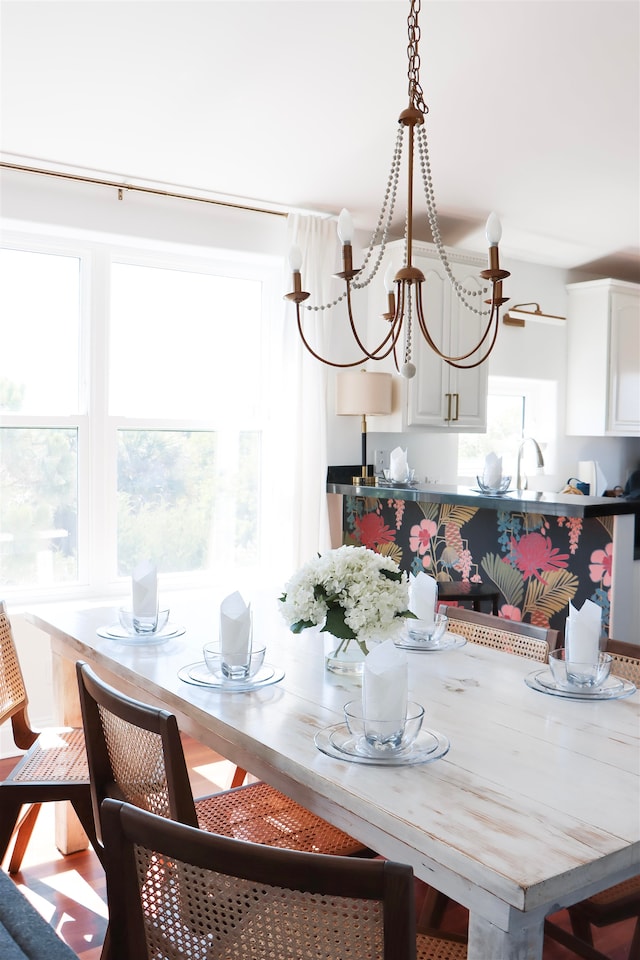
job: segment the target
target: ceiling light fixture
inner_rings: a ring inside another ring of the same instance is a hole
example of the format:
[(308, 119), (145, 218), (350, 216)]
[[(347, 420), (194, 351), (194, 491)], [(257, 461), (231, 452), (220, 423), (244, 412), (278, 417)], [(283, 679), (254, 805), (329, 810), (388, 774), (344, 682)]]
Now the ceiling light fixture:
[[(371, 239), (361, 268), (354, 269), (352, 259), (353, 226), (348, 210), (342, 210), (338, 220), (338, 235), (342, 245), (343, 271), (335, 275), (345, 281), (346, 290), (333, 302), (319, 306), (301, 306), (310, 294), (302, 290), (301, 272), (302, 254), (299, 247), (293, 247), (288, 255), (293, 278), (293, 291), (285, 297), (295, 303), (299, 333), (306, 348), (316, 359), (328, 365), (341, 368), (358, 366), (369, 360), (379, 361), (393, 355), (396, 368), (407, 380), (415, 376), (416, 368), (412, 358), (412, 340), (414, 319), (430, 348), (449, 365), (461, 368), (476, 367), (485, 361), (494, 347), (498, 331), (500, 306), (509, 298), (502, 297), (502, 280), (510, 274), (500, 268), (498, 246), (501, 236), (500, 222), (494, 212), (487, 219), (486, 234), (489, 245), (489, 267), (479, 274), (492, 285), (481, 290), (468, 290), (453, 275), (441, 237), (433, 189), (424, 119), (428, 111), (419, 78), (420, 58), (418, 50), (420, 35), (418, 16), (421, 6), (420, 0), (411, 0), (408, 21), (408, 82), (409, 106), (401, 112), (389, 178), (377, 225)], [(481, 337), (472, 350), (460, 355), (448, 355), (437, 345), (428, 328), (423, 309), (422, 286), (426, 277), (413, 263), (413, 241), (414, 223), (413, 200), (414, 158), (416, 146), (420, 162), (428, 219), (436, 249), (455, 294), (470, 311), (488, 319)], [(383, 340), (370, 351), (364, 344), (353, 318), (351, 298), (352, 291), (366, 288), (377, 273), (384, 256), (395, 205), (405, 130), (408, 130), (407, 201), (404, 240), (404, 266), (396, 272), (390, 267), (384, 277), (388, 298), (388, 310), (383, 315), (390, 325)], [(302, 310), (330, 310), (345, 299), (351, 331), (362, 356), (353, 362), (336, 362), (321, 356), (309, 343), (303, 330)], [(469, 299), (490, 292), (490, 297), (484, 301), (488, 308), (475, 306)], [(402, 364), (397, 360), (401, 348)]]

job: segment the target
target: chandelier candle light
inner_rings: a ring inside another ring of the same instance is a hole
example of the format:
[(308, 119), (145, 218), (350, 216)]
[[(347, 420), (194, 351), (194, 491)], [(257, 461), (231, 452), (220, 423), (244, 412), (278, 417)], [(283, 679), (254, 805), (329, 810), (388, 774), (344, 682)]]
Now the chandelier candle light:
[[(408, 21), (408, 82), (409, 106), (401, 113), (388, 183), (377, 224), (368, 246), (362, 267), (354, 270), (352, 252), (353, 226), (350, 214), (344, 208), (338, 217), (338, 235), (342, 245), (343, 271), (335, 275), (345, 281), (346, 290), (333, 302), (318, 306), (301, 306), (311, 295), (302, 289), (301, 271), (302, 253), (296, 245), (290, 249), (289, 262), (293, 277), (293, 291), (284, 297), (295, 303), (299, 334), (307, 350), (318, 360), (328, 365), (341, 368), (358, 366), (370, 360), (377, 361), (393, 356), (396, 368), (407, 380), (415, 376), (416, 368), (411, 356), (414, 318), (422, 335), (431, 349), (448, 364), (462, 369), (476, 367), (487, 359), (495, 344), (499, 322), (499, 309), (509, 299), (502, 296), (502, 282), (510, 273), (500, 268), (498, 246), (501, 236), (501, 226), (495, 212), (488, 217), (485, 234), (489, 245), (488, 268), (479, 274), (492, 285), (481, 290), (468, 290), (453, 275), (440, 233), (431, 175), (428, 145), (424, 122), (428, 108), (425, 103), (419, 76), (420, 59), (418, 49), (420, 34), (418, 16), (421, 6), (420, 0), (411, 0)], [(438, 254), (456, 296), (472, 312), (487, 318), (481, 337), (471, 350), (461, 355), (447, 355), (433, 338), (428, 328), (423, 309), (422, 288), (426, 277), (413, 263), (413, 232), (414, 222), (413, 201), (414, 155), (417, 145), (429, 224)], [(384, 256), (394, 212), (405, 130), (408, 130), (407, 197), (404, 242), (404, 266), (395, 273), (391, 264), (384, 277), (389, 309), (383, 315), (390, 325), (381, 342), (371, 349), (366, 348), (357, 330), (352, 311), (351, 291), (366, 288), (376, 275)], [(352, 362), (336, 362), (322, 356), (309, 344), (303, 329), (302, 310), (330, 310), (345, 299), (351, 332), (362, 355)], [(474, 305), (467, 299), (490, 292), (486, 309)], [(401, 349), (402, 363), (397, 357)]]

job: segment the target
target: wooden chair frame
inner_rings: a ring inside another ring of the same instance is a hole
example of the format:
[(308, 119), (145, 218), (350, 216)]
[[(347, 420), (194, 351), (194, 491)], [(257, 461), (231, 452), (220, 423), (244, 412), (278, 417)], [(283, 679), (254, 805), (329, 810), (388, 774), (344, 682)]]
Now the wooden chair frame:
[(0, 723), (11, 719), (14, 741), (19, 751), (27, 751), (0, 786), (0, 863), (4, 858), (15, 837), (8, 869), (11, 874), (19, 871), (42, 804), (55, 801), (70, 801), (89, 839), (100, 857), (101, 853), (96, 837), (83, 732), (78, 728), (51, 729), (39, 732), (32, 729), (28, 716), (28, 698), (18, 658), (10, 622), (4, 602), (0, 602)]

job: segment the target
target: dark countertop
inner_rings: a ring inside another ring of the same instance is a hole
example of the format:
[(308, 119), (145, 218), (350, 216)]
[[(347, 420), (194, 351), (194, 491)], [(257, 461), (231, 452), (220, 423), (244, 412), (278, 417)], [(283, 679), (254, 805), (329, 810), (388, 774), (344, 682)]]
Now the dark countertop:
[(471, 487), (419, 484), (408, 486), (390, 486), (383, 482), (379, 485), (366, 486), (328, 482), (327, 493), (441, 503), (451, 503), (493, 510), (508, 510), (514, 512), (573, 517), (596, 517), (629, 514), (640, 514), (640, 501), (621, 498), (598, 497), (517, 490), (498, 496), (489, 496), (474, 491)]

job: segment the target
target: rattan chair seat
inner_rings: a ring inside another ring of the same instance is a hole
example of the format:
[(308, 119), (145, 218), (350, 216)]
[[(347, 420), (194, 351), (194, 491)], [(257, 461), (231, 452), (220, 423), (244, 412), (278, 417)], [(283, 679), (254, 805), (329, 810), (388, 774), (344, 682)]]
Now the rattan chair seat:
[(347, 834), (323, 820), (266, 783), (258, 782), (195, 801), (197, 820), (201, 829), (229, 837), (293, 850), (336, 855), (355, 855), (362, 851), (362, 845)]
[(467, 944), (453, 939), (448, 939), (442, 936), (438, 937), (418, 934), (416, 940), (416, 956), (417, 960), (466, 960), (467, 956)]
[(31, 783), (55, 780), (60, 782), (89, 784), (89, 775), (83, 730), (78, 727), (56, 730), (48, 730), (40, 735), (29, 751), (13, 770), (8, 779), (17, 783)]

